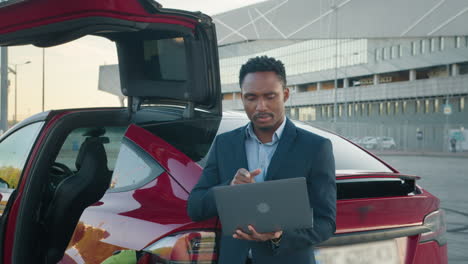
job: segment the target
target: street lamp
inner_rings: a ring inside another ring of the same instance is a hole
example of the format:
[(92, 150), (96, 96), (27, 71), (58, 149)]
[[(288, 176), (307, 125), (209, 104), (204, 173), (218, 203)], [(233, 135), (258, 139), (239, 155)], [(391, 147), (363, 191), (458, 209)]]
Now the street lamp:
[(13, 64), (14, 68), (13, 70), (11, 67), (8, 67), (9, 71), (15, 75), (15, 102), (14, 117), (14, 121), (16, 124), (17, 120), (17, 80), (18, 72), (17, 67), (20, 66), (24, 65), (29, 64), (32, 62), (30, 61), (26, 61), (26, 62), (19, 64)]

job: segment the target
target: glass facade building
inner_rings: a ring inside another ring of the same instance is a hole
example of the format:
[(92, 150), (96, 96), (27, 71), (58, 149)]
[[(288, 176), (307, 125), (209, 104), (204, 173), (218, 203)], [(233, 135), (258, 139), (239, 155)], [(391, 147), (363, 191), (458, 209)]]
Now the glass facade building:
[(265, 55), (273, 57), (282, 61), (285, 65), (287, 75), (298, 75), (306, 73), (326, 70), (361, 64), (365, 64), (368, 62), (367, 43), (366, 39), (325, 39), (321, 40), (313, 40), (303, 41), (289, 45), (273, 49), (263, 52), (220, 59), (221, 80), (222, 84), (238, 83), (238, 76), (240, 67), (250, 58)]

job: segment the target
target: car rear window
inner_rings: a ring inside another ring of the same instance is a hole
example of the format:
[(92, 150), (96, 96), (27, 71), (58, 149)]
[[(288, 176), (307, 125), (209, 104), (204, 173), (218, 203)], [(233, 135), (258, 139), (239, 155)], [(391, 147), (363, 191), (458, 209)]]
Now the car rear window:
[(205, 158), (210, 148), (219, 128), (220, 120), (219, 118), (208, 118), (208, 119), (176, 121), (157, 124), (158, 125), (142, 126), (142, 127), (164, 140), (182, 152), (201, 166), (204, 167), (205, 163)]
[[(331, 140), (335, 159), (335, 164), (337, 173), (362, 172), (393, 172), (389, 167), (374, 157), (348, 141), (336, 135), (301, 122), (295, 121), (294, 122), (296, 126)], [(247, 125), (248, 119), (224, 118), (221, 124), (218, 134), (226, 132), (241, 126)]]
[[(238, 128), (247, 124), (248, 118), (232, 118), (226, 117), (221, 120), (216, 118), (199, 120), (190, 120), (178, 121), (143, 127), (163, 139), (178, 149), (201, 166), (204, 168), (208, 152), (216, 135)], [(298, 127), (327, 138), (331, 140), (333, 147), (337, 173), (362, 172), (393, 172), (389, 167), (374, 157), (348, 141), (336, 135), (300, 122), (294, 122)]]

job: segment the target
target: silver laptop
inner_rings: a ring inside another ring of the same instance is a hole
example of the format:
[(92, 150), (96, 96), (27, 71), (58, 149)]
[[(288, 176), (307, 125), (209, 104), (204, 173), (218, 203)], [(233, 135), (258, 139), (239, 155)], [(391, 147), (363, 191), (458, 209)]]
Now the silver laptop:
[(300, 228), (309, 228), (313, 226), (313, 221), (312, 210), (309, 203), (306, 181), (304, 177), (281, 180), (269, 181), (258, 183), (234, 185), (235, 186), (219, 186), (214, 188), (214, 195), (219, 216), (221, 222), (224, 235), (232, 235), (239, 228), (249, 234), (248, 225), (253, 225), (257, 232), (272, 232), (280, 230), (288, 230)]

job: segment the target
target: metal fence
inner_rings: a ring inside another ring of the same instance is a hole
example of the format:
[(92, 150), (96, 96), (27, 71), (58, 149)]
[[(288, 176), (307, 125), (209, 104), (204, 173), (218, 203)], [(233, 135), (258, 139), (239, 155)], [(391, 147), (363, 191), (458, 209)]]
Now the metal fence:
[[(384, 150), (428, 152), (433, 152), (468, 151), (468, 129), (468, 124), (419, 124), (406, 121), (400, 124), (375, 123), (353, 122), (337, 122), (309, 121), (308, 123), (334, 132), (348, 138), (364, 147), (371, 149)], [(453, 149), (452, 143), (455, 143), (455, 149)]]

